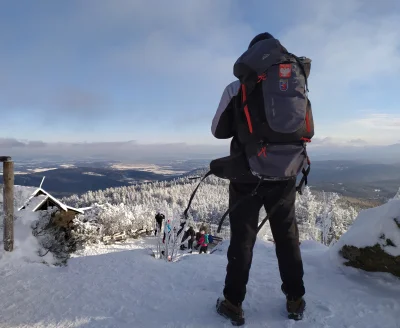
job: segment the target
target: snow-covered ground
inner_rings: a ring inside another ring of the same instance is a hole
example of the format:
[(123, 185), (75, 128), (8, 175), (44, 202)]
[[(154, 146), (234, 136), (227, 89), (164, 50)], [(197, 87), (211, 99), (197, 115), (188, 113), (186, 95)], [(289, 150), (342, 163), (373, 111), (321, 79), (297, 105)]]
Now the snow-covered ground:
[[(150, 254), (155, 242), (154, 236), (117, 245), (103, 246), (93, 246), (81, 251), (71, 259), (66, 267), (50, 267), (42, 264), (22, 261), (17, 253), (3, 254), (0, 260), (0, 327), (39, 327), (126, 328), (157, 327), (180, 328), (231, 327), (230, 323), (216, 314), (215, 303), (222, 290), (225, 274), (227, 242), (218, 247), (213, 254), (201, 255), (194, 254), (182, 256), (174, 263), (155, 259)], [(400, 281), (387, 274), (371, 274), (342, 266), (330, 249), (315, 242), (303, 242), (301, 246), (305, 265), (305, 280), (308, 306), (303, 321), (296, 322), (286, 319), (284, 297), (280, 290), (280, 281), (273, 244), (259, 240), (256, 245), (246, 300), (244, 306), (247, 327), (290, 328), (323, 328), (400, 328)]]

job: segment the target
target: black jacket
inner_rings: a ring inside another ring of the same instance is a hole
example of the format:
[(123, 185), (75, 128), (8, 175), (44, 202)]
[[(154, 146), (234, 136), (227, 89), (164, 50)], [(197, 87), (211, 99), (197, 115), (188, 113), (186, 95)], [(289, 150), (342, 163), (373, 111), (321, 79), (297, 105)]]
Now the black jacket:
[(241, 98), (240, 81), (238, 80), (231, 83), (225, 88), (215, 115), (212, 122), (211, 131), (214, 137), (218, 139), (228, 139), (232, 138), (230, 146), (230, 156), (225, 158), (213, 161), (215, 165), (211, 164), (211, 168), (214, 174), (222, 178), (226, 178), (232, 180), (231, 177), (235, 177), (236, 182), (247, 183), (257, 183), (258, 179), (250, 173), (245, 155), (243, 151), (243, 147), (238, 138), (236, 129), (237, 123), (238, 111), (240, 110)]
[(162, 224), (162, 220), (166, 219), (165, 218), (165, 216), (163, 214), (159, 213), (157, 213), (155, 217), (155, 219), (158, 225), (161, 226)]
[(188, 234), (188, 238), (189, 236), (191, 240), (194, 240), (196, 232), (195, 234), (195, 232), (193, 228), (189, 228), (187, 232)]

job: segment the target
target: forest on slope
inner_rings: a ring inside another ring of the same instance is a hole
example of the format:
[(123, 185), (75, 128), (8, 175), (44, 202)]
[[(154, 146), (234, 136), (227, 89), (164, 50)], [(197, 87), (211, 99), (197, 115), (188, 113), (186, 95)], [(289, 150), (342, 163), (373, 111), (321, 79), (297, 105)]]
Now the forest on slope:
[[(199, 180), (187, 176), (169, 181), (164, 181), (88, 192), (80, 196), (75, 195), (62, 199), (69, 205), (80, 208), (91, 207), (85, 214), (78, 216), (76, 221), (81, 223), (83, 233), (97, 233), (99, 237), (133, 229), (153, 229), (155, 225), (154, 218), (155, 213), (160, 212), (164, 213), (167, 218), (180, 218), (186, 207), (190, 196)], [(327, 245), (334, 243), (350, 226), (362, 206), (351, 206), (348, 200), (344, 201), (337, 193), (316, 192), (306, 187), (302, 196), (298, 195), (296, 201), (296, 213), (302, 240), (313, 240), (321, 242)], [(193, 201), (189, 214), (189, 221), (194, 222), (212, 224), (218, 224), (221, 217), (228, 207), (228, 181), (214, 177), (209, 177), (201, 185)], [(268, 225), (260, 232), (264, 236), (271, 236)], [(264, 218), (266, 214), (263, 208), (260, 212), (260, 218)], [(229, 220), (225, 220), (225, 230), (229, 225)]]

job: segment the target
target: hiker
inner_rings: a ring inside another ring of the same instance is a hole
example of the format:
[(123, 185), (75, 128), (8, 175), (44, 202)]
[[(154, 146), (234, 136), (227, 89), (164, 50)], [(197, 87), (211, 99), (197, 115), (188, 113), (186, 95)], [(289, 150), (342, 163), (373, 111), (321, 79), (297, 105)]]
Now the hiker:
[(168, 235), (171, 231), (170, 220), (168, 219), (164, 229), (164, 233), (162, 242), (165, 243), (166, 233), (168, 233)]
[(245, 321), (242, 306), (245, 296), (253, 254), (253, 249), (257, 236), (260, 207), (265, 207), (276, 245), (276, 252), (282, 284), (281, 289), (286, 296), (286, 306), (289, 318), (297, 320), (301, 319), (305, 308), (302, 258), (299, 246), (299, 235), (295, 215), (296, 177), (302, 171), (305, 183), (310, 164), (306, 151), (306, 144), (313, 137), (314, 127), (312, 119), (311, 104), (306, 95), (308, 77), (312, 61), (305, 57), (298, 58), (291, 54), (270, 33), (260, 33), (250, 43), (248, 49), (235, 63), (234, 74), (238, 79), (227, 86), (223, 93), (211, 127), (213, 135), (218, 139), (231, 139), (230, 156), (215, 160), (210, 164), (211, 174), (230, 180), (229, 197), (231, 238), (227, 256), (228, 262), (223, 293), (224, 297), (217, 300), (217, 313), (231, 320), (233, 325), (243, 325)]
[(183, 250), (187, 247), (183, 244), (189, 237), (188, 244), (188, 249), (191, 250), (193, 249), (193, 242), (195, 237), (195, 233), (193, 228), (191, 225), (185, 232), (183, 235), (181, 245), (181, 250)]
[(156, 222), (155, 237), (157, 234), (157, 230), (161, 232), (162, 226), (162, 222), (165, 218), (164, 214), (163, 214), (159, 212), (158, 212), (155, 217)]
[(208, 248), (209, 241), (208, 238), (208, 234), (206, 234), (205, 230), (200, 231), (201, 235), (199, 239), (198, 244), (200, 245), (200, 249), (199, 254), (205, 253), (206, 255)]
[(188, 234), (189, 239), (188, 242), (188, 248), (190, 251), (191, 252), (193, 248), (193, 244), (195, 239), (195, 232), (192, 226), (190, 226), (187, 232)]
[(194, 250), (195, 249), (197, 250), (200, 246), (199, 239), (200, 241), (201, 235), (201, 230), (199, 230), (195, 235), (196, 246), (194, 246)]
[[(188, 245), (187, 247), (189, 251), (189, 253), (192, 253), (193, 248), (193, 244), (195, 239), (196, 234), (192, 226), (190, 226), (187, 231), (186, 231), (182, 240), (182, 244), (187, 238), (188, 240)], [(186, 248), (184, 247), (180, 249), (184, 250)], [(182, 246), (184, 246), (183, 244)]]
[(185, 247), (184, 242), (188, 239), (189, 235), (188, 230), (189, 232), (189, 228), (184, 232), (181, 242), (180, 249), (182, 250), (186, 249), (186, 245)]

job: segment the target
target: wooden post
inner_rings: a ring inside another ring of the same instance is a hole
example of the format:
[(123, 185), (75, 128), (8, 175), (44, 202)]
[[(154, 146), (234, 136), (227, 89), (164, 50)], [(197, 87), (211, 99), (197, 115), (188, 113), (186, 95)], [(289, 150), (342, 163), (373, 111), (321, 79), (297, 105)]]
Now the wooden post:
[(5, 156), (1, 156), (0, 161), (3, 162), (3, 180), (4, 184), (3, 189), (3, 195), (4, 217), (4, 234), (3, 238), (4, 246), (4, 250), (10, 252), (13, 250), (14, 242), (14, 164), (11, 160), (11, 157)]

